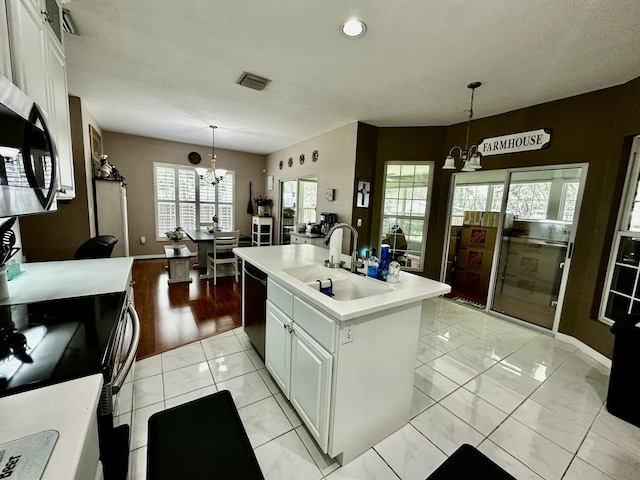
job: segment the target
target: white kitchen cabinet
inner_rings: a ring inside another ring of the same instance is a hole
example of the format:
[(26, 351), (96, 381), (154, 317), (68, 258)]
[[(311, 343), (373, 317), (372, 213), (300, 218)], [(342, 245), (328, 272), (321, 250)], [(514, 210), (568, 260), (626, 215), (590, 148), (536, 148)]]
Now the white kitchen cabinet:
[(290, 392), (289, 388), (291, 375), (291, 330), (292, 320), (287, 316), (271, 302), (267, 300), (266, 313), (265, 356), (265, 364), (275, 381), (285, 395), (288, 399)]
[(9, 45), (9, 40), (8, 21), (6, 11), (6, 0), (0, 0), (0, 74), (9, 79), (12, 79), (12, 75), (10, 59), (11, 59)]
[(325, 350), (294, 322), (291, 340), (290, 391), (289, 396), (290, 401), (305, 423), (311, 435), (319, 445), (322, 451), (326, 453), (328, 448), (329, 414), (333, 360), (333, 356)]
[(268, 246), (272, 245), (273, 225), (273, 217), (252, 216), (252, 246)]
[(303, 233), (291, 233), (291, 244), (308, 244), (320, 247), (327, 248), (328, 250), (328, 245), (324, 245), (323, 240), (325, 240), (323, 236), (316, 237), (312, 237)]
[(47, 121), (57, 156), (59, 189), (57, 200), (68, 200), (75, 197), (75, 185), (71, 144), (70, 123), (66, 74), (66, 64), (61, 37), (61, 19), (60, 8), (56, 0), (13, 0), (6, 3), (12, 81), (39, 105)]
[(94, 194), (95, 204), (97, 235), (113, 235), (119, 240), (115, 246), (112, 255), (114, 257), (129, 256), (128, 218), (127, 213), (127, 205), (126, 188), (122, 186), (120, 181), (95, 179), (94, 181), (95, 195)]

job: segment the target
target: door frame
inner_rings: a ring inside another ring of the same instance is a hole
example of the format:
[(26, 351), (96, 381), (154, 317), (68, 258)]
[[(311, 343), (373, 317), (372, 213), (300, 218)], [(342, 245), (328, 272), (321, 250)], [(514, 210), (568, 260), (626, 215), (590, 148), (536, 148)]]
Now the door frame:
[[(514, 173), (523, 173), (537, 171), (582, 168), (579, 179), (580, 185), (576, 200), (576, 207), (574, 213), (573, 225), (569, 237), (564, 263), (562, 276), (558, 293), (558, 302), (556, 306), (553, 324), (551, 331), (554, 335), (558, 332), (566, 290), (575, 244), (576, 234), (578, 228), (589, 163), (564, 164), (496, 169), (504, 171), (504, 194), (502, 200), (499, 225), (497, 231), (497, 240), (503, 237), (505, 215), (511, 178)], [(496, 241), (493, 256), (486, 304), (483, 311), (494, 316), (507, 319), (545, 332), (550, 332), (547, 328), (492, 310), (494, 295), (497, 281), (500, 252), (502, 242)], [(447, 217), (442, 254), (440, 281), (444, 282), (446, 275), (447, 258), (451, 228), (451, 222), (456, 178), (461, 172), (455, 172), (451, 178), (447, 206)]]

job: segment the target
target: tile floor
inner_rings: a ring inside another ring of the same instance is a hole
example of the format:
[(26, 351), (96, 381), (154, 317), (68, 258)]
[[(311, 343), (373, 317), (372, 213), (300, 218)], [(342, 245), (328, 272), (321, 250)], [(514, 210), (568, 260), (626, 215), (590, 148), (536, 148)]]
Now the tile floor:
[(145, 478), (147, 419), (153, 413), (223, 389), (230, 390), (266, 479), (336, 480), (343, 479), (424, 479), (463, 443), (471, 443), (520, 480), (535, 479), (596, 480), (615, 479), (636, 480), (640, 478), (640, 429), (609, 414), (605, 406), (609, 369), (569, 344), (443, 299), (432, 299), (424, 302), (415, 375), (412, 421), (343, 468), (319, 451), (298, 417), (272, 380), (242, 330), (238, 329), (137, 362), (134, 382), (128, 383), (125, 393), (134, 396), (134, 412), (123, 412), (121, 419), (133, 421), (130, 475), (131, 480)]

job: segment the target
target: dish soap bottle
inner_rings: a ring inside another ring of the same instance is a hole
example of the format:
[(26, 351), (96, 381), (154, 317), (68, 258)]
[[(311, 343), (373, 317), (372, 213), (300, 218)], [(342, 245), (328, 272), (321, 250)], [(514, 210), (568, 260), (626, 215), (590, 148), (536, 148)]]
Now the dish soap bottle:
[(373, 278), (377, 278), (378, 272), (378, 267), (379, 263), (375, 255), (377, 253), (376, 252), (375, 248), (372, 248), (371, 251), (368, 261), (367, 274), (367, 276)]
[(383, 281), (387, 281), (388, 270), (389, 266), (389, 252), (390, 246), (384, 243), (381, 248), (381, 254), (380, 261), (378, 266), (377, 279)]

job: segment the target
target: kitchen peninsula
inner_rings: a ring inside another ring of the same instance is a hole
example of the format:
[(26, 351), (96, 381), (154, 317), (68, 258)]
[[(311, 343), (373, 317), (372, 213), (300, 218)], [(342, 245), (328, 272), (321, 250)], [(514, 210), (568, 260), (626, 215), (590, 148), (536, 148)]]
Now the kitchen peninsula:
[[(405, 272), (401, 274), (399, 283), (386, 283), (340, 269), (329, 269), (323, 265), (329, 253), (326, 249), (310, 245), (286, 245), (255, 248), (238, 248), (233, 251), (244, 261), (263, 271), (267, 276), (266, 337), (265, 364), (276, 382), (302, 419), (323, 452), (345, 464), (409, 422), (413, 391), (413, 383), (423, 300), (450, 292), (448, 285)], [(349, 267), (350, 257), (343, 254), (342, 258)], [(260, 300), (247, 298), (243, 295), (245, 301), (255, 302)]]

